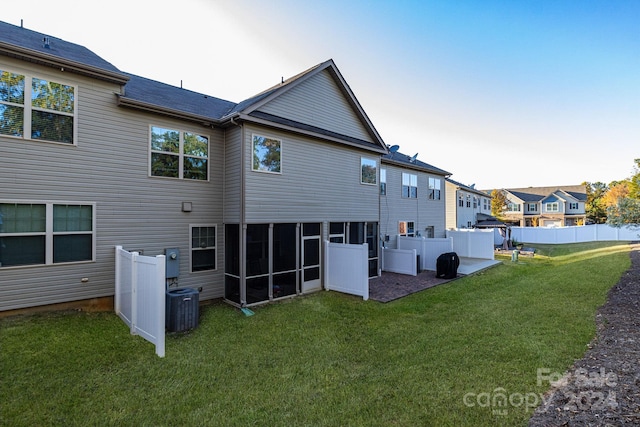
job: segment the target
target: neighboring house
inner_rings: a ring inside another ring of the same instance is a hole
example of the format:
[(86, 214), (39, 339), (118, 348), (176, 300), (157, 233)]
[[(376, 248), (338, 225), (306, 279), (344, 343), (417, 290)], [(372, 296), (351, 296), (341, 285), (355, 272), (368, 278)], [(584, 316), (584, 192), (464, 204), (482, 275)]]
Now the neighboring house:
[(447, 177), (446, 182), (446, 210), (447, 214), (446, 219), (446, 225), (447, 229), (463, 228), (471, 228), (475, 226), (478, 221), (491, 216), (491, 196), (485, 192), (476, 189), (472, 186), (465, 185)]
[(507, 200), (507, 205), (503, 215), (507, 221), (523, 226), (559, 227), (566, 226), (584, 225), (586, 221), (585, 205), (587, 198), (585, 185), (572, 185), (570, 186), (546, 187), (535, 187), (507, 189), (502, 190)]
[(379, 197), (379, 166), (387, 148), (331, 59), (239, 104), (125, 73), (84, 47), (0, 21), (0, 155), (4, 163), (0, 171), (0, 311), (83, 300), (92, 301), (112, 298), (114, 291), (114, 247), (118, 245), (150, 255), (162, 254), (168, 248), (180, 249), (180, 274), (176, 286), (201, 288), (200, 300), (221, 298), (242, 306), (323, 288), (321, 240), (349, 243), (369, 243), (369, 275), (378, 275)]
[(446, 195), (444, 190), (445, 180), (450, 173), (429, 164), (417, 160), (417, 155), (412, 157), (398, 152), (392, 152), (383, 156), (380, 173), (380, 229), (386, 247), (397, 248), (397, 235), (433, 237), (445, 237), (445, 217)]

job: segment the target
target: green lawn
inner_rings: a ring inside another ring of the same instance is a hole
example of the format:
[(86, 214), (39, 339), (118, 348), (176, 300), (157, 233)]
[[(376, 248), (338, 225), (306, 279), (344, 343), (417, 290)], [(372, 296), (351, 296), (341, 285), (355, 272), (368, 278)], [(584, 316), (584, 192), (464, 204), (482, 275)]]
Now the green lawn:
[[(151, 344), (129, 333), (125, 324), (112, 313), (94, 314), (67, 312), (0, 319), (0, 425), (22, 426), (73, 425), (184, 426), (188, 425), (329, 426), (444, 426), (525, 425), (532, 411), (526, 404), (548, 388), (548, 383), (537, 385), (537, 369), (563, 372), (582, 355), (595, 333), (594, 311), (605, 302), (607, 292), (630, 265), (628, 245), (617, 243), (594, 243), (556, 246), (538, 246), (539, 254), (513, 263), (505, 256), (503, 265), (385, 304), (327, 291), (257, 308), (251, 318), (224, 303), (202, 307), (199, 327), (190, 333), (167, 335), (166, 358), (157, 358)], [(501, 392), (512, 399), (504, 407), (490, 401)]]

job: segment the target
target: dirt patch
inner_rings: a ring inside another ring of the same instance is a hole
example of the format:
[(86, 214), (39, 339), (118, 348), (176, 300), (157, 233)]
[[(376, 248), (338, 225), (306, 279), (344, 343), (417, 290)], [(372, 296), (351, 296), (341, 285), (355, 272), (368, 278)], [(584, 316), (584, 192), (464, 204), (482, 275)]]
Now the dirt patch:
[(576, 362), (568, 374), (557, 383), (547, 394), (543, 403), (535, 412), (528, 426), (605, 426), (640, 425), (640, 245), (634, 243), (631, 254), (631, 268), (623, 274), (620, 280), (609, 292), (607, 302), (598, 310), (596, 318), (598, 331), (596, 337), (589, 346), (584, 358)]

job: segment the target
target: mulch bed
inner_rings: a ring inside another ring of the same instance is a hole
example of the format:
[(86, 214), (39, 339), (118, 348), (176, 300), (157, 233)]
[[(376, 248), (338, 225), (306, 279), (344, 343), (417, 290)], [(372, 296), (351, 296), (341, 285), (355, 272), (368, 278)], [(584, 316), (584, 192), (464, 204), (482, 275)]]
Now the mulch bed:
[(417, 292), (448, 282), (455, 279), (448, 279), (436, 278), (436, 271), (424, 271), (415, 276), (396, 273), (383, 272), (381, 276), (369, 280), (369, 298), (384, 303), (398, 299), (411, 294)]
[(597, 335), (590, 345), (584, 357), (576, 362), (567, 375), (555, 384), (547, 394), (542, 405), (538, 407), (529, 422), (529, 426), (607, 426), (640, 425), (640, 245), (634, 244), (631, 256), (631, 267), (609, 292), (607, 301), (596, 313)]

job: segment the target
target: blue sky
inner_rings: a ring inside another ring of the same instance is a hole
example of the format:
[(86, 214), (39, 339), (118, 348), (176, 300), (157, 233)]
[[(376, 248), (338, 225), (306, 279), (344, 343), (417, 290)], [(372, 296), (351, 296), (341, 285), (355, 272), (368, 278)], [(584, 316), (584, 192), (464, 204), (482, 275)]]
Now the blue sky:
[(23, 18), (25, 27), (86, 46), (122, 70), (203, 93), (237, 102), (332, 57), (387, 145), (400, 145), (400, 151), (453, 173), (452, 179), (481, 188), (503, 188), (563, 185), (624, 179), (631, 175), (635, 159), (640, 156), (640, 1), (608, 0), (415, 1), (191, 0), (112, 0), (97, 10), (92, 2), (68, 0), (22, 0), (20, 7), (2, 11), (1, 20), (18, 25)]

